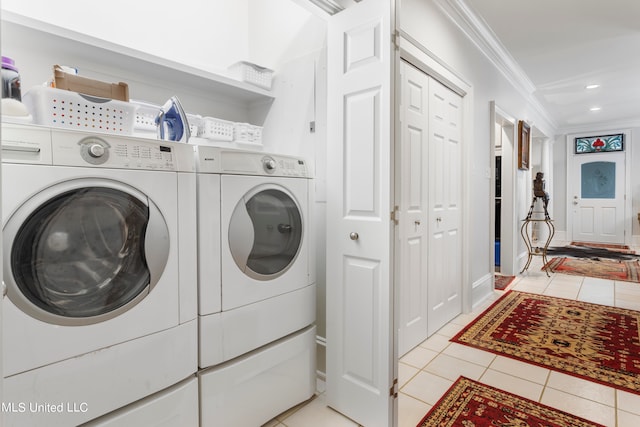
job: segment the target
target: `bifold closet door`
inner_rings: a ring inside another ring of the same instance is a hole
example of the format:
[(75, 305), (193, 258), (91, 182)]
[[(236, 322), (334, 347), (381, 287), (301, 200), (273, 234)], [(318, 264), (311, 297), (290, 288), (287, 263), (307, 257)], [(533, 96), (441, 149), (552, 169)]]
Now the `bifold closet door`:
[(462, 267), (461, 236), (461, 120), (461, 97), (425, 73), (406, 62), (401, 62), (400, 140), (396, 145), (396, 204), (398, 208), (398, 218), (396, 254), (397, 282), (399, 289), (399, 324), (398, 331), (399, 355), (405, 354), (451, 320), (461, 312)]
[(432, 334), (462, 312), (462, 236), (461, 232), (462, 218), (462, 155), (461, 148), (462, 126), (461, 97), (435, 79), (430, 78), (429, 104), (429, 221), (428, 298), (429, 302), (428, 335)]
[(401, 92), (399, 109), (400, 127), (400, 140), (396, 144), (397, 165), (396, 170), (396, 198), (398, 209), (398, 225), (396, 229), (397, 242), (396, 249), (397, 286), (399, 287), (399, 302), (398, 355), (402, 356), (427, 338), (428, 302), (427, 284), (428, 222), (429, 201), (427, 168), (428, 164), (429, 122), (428, 106), (429, 102), (429, 76), (406, 62), (402, 61), (400, 65)]

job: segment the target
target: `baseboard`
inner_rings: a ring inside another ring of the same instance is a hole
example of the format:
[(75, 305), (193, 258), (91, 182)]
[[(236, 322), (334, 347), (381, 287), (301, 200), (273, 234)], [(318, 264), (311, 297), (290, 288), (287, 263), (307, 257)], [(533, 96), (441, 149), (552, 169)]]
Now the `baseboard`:
[(563, 246), (567, 244), (567, 235), (566, 231), (560, 231), (556, 230), (554, 234), (554, 238), (552, 240), (550, 244), (550, 246)]
[(483, 303), (488, 297), (492, 295), (493, 289), (493, 273), (488, 273), (479, 279), (473, 282), (471, 288), (471, 305), (473, 310), (479, 305)]
[(525, 266), (528, 259), (528, 254), (526, 251), (519, 254), (518, 253), (517, 260), (517, 264), (518, 266), (517, 271), (519, 271), (521, 272), (524, 267)]
[(316, 379), (326, 383), (326, 338), (318, 335), (316, 335)]

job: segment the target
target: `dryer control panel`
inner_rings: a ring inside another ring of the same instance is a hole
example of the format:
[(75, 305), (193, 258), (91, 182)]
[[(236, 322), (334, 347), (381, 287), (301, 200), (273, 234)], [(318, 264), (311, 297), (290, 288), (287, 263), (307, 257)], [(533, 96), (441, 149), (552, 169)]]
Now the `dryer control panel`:
[(271, 154), (259, 152), (239, 150), (199, 145), (194, 147), (197, 172), (203, 173), (230, 174), (258, 176), (271, 176), (305, 178), (312, 178), (305, 159), (290, 156)]
[(243, 174), (255, 176), (273, 176), (288, 177), (309, 178), (309, 173), (306, 162), (302, 159), (294, 157), (256, 152), (230, 151), (222, 151), (220, 157), (221, 173), (238, 174)]
[(305, 161), (301, 159), (290, 157), (270, 155), (264, 155), (262, 158), (262, 164), (264, 172), (268, 175), (270, 175), (300, 177), (307, 177), (308, 173)]

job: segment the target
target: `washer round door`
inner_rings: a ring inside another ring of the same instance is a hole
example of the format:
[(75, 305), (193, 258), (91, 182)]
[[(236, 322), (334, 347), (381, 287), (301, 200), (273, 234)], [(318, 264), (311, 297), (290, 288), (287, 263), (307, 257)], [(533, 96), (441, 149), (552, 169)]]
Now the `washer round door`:
[(4, 230), (5, 240), (4, 274), (9, 298), (21, 310), (34, 318), (50, 323), (64, 325), (84, 325), (96, 323), (115, 317), (136, 305), (151, 291), (165, 267), (169, 252), (169, 234), (167, 226), (157, 206), (143, 195), (126, 186), (111, 182), (105, 186), (91, 186), (59, 184), (32, 197), (19, 207), (8, 220)]
[(231, 254), (236, 264), (246, 275), (257, 280), (265, 281), (274, 279), (284, 274), (296, 260), (303, 241), (303, 221), (300, 207), (293, 196), (284, 188), (273, 185), (263, 185), (255, 188), (244, 196), (237, 204), (230, 219), (228, 239)]

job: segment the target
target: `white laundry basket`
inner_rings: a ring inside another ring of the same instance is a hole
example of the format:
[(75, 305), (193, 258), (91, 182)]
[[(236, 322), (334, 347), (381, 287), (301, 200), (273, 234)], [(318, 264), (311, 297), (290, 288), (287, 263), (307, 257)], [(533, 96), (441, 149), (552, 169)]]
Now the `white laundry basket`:
[(246, 82), (260, 87), (269, 90), (271, 89), (273, 74), (273, 70), (245, 61), (240, 61), (229, 67), (232, 76), (238, 80)]
[(41, 86), (37, 86), (30, 89), (23, 97), (23, 101), (33, 116), (34, 123), (54, 127), (126, 135), (132, 134), (137, 106), (128, 102), (89, 96), (66, 90)]

